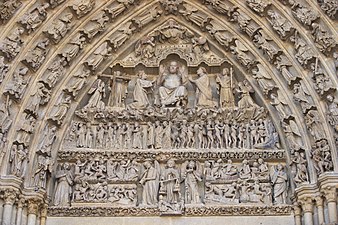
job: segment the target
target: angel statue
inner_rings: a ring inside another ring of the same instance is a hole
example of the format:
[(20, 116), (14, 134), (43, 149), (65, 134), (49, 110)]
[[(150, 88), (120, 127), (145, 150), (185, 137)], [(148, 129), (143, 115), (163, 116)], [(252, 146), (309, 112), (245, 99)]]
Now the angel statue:
[(167, 70), (165, 68), (162, 64), (160, 67), (160, 75), (157, 81), (159, 86), (159, 90), (160, 102), (163, 107), (175, 105), (176, 106), (187, 106), (187, 88), (183, 85), (187, 82), (186, 73), (185, 67), (180, 67), (176, 61), (171, 61)]
[(259, 106), (255, 103), (250, 94), (251, 92), (252, 94), (253, 90), (246, 80), (242, 81), (244, 82), (239, 82), (238, 85), (237, 91), (241, 96), (239, 101), (238, 102), (238, 106), (240, 109), (253, 108), (259, 108)]
[(270, 172), (270, 176), (273, 187), (273, 193), (274, 203), (279, 204), (286, 204), (287, 192), (287, 186), (288, 188), (287, 181), (287, 175), (282, 165), (280, 164), (276, 165), (278, 166), (272, 166)]
[(87, 105), (83, 108), (92, 108), (103, 109), (105, 105), (105, 104), (102, 100), (103, 97), (105, 97), (105, 84), (102, 80), (98, 79), (99, 80), (96, 80), (92, 87), (88, 92), (88, 94), (92, 94), (92, 95), (89, 100)]
[(235, 55), (237, 60), (244, 66), (248, 69), (250, 68), (255, 64), (255, 60), (249, 55), (250, 52), (242, 42), (238, 40), (235, 40), (235, 46), (230, 46), (230, 51)]
[(266, 93), (266, 95), (276, 87), (276, 86), (271, 76), (262, 64), (257, 64), (257, 67), (252, 70), (253, 76), (262, 90), (265, 95)]
[(292, 114), (288, 106), (287, 102), (281, 93), (281, 91), (279, 90), (277, 90), (277, 94), (273, 93), (270, 94), (271, 104), (272, 105), (274, 106), (278, 113), (281, 119), (287, 119), (290, 117), (292, 117)]
[(191, 161), (186, 161), (183, 165), (182, 171), (182, 175), (181, 176), (184, 181), (185, 189), (185, 203), (188, 204), (201, 204), (201, 199), (199, 190), (198, 186), (198, 182), (202, 182), (202, 175), (201, 166), (199, 162)]
[(303, 148), (301, 146), (303, 145), (301, 139), (302, 136), (300, 131), (295, 121), (294, 120), (290, 120), (288, 123), (284, 121), (283, 120), (282, 125), (284, 132), (286, 136), (286, 140), (291, 151), (291, 153), (295, 153), (294, 152), (299, 150)]
[(156, 206), (158, 202), (157, 196), (158, 196), (159, 185), (160, 167), (158, 162), (154, 160), (154, 165), (148, 160), (146, 161), (145, 161), (143, 165), (144, 165), (145, 169), (141, 176), (141, 178), (139, 182), (142, 186), (143, 184), (142, 202), (141, 204), (145, 206)]

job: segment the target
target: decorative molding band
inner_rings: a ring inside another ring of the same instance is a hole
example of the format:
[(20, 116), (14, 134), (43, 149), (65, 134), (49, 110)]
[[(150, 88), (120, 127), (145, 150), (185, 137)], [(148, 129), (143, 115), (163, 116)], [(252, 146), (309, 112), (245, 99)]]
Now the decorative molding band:
[(58, 159), (63, 161), (73, 161), (77, 159), (109, 158), (112, 159), (149, 159), (166, 160), (172, 158), (179, 160), (196, 159), (200, 160), (204, 160), (223, 159), (223, 160), (230, 159), (240, 160), (247, 159), (256, 159), (261, 158), (265, 160), (285, 160), (286, 156), (285, 154), (285, 150), (245, 150), (241, 151), (231, 150), (226, 149), (222, 150), (217, 149), (213, 150), (191, 150), (187, 149), (159, 150), (125, 150), (121, 149), (117, 151), (111, 150), (104, 150), (84, 149), (86, 150), (78, 149), (67, 149), (61, 150), (58, 154)]
[[(182, 213), (182, 216), (225, 216), (238, 215), (267, 216), (290, 215), (292, 211), (292, 206), (288, 205), (268, 206), (246, 205), (236, 205), (222, 206), (216, 205), (218, 206), (195, 207), (197, 206), (187, 207), (185, 208), (185, 212)], [(158, 208), (132, 207), (133, 208), (121, 207), (99, 207), (91, 206), (85, 207), (48, 207), (48, 216), (63, 217), (78, 217), (83, 216), (108, 217), (112, 216), (116, 217), (121, 216), (160, 216), (161, 214)]]

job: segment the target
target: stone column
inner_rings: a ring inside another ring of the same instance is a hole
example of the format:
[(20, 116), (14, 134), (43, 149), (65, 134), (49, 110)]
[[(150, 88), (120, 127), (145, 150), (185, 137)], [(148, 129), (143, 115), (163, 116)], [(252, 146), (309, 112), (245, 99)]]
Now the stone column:
[(0, 225), (2, 224), (3, 210), (4, 203), (3, 196), (1, 193), (0, 198)]
[(328, 205), (329, 223), (330, 223), (334, 224), (338, 222), (337, 217), (337, 194), (336, 189), (333, 185), (333, 187), (327, 186), (329, 187), (326, 187), (322, 190), (327, 201)]
[(21, 198), (18, 202), (18, 208), (16, 218), (16, 225), (21, 225), (22, 221), (23, 208), (25, 203), (25, 200)]
[(4, 191), (4, 201), (5, 203), (3, 209), (3, 216), (2, 225), (11, 225), (11, 220), (12, 216), (13, 206), (15, 202), (17, 195), (15, 191), (10, 189)]
[(300, 206), (296, 203), (295, 205), (294, 203), (294, 211), (295, 221), (295, 225), (301, 225), (301, 210)]
[(46, 225), (47, 211), (47, 209), (48, 205), (44, 205), (44, 206), (41, 211), (40, 221), (40, 225)]
[(304, 216), (304, 224), (309, 225), (313, 225), (313, 204), (312, 202), (313, 198), (309, 197), (304, 197), (299, 200), (299, 201), (301, 205), (302, 209), (304, 213), (303, 218)]
[(317, 205), (318, 217), (318, 223), (319, 225), (324, 224), (324, 215), (323, 200), (322, 196), (319, 195), (315, 197), (316, 207)]
[(28, 202), (28, 214), (27, 225), (36, 225), (36, 222), (39, 209), (39, 202), (37, 200), (33, 199), (29, 199)]
[(11, 218), (11, 225), (15, 225), (16, 223), (16, 218), (17, 210), (17, 206), (15, 203), (13, 206)]

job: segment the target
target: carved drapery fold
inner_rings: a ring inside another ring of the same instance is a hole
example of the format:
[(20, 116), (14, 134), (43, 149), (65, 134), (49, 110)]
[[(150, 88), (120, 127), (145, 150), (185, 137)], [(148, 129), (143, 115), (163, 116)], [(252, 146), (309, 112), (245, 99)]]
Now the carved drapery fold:
[[(229, 189), (219, 201), (228, 201), (231, 188), (236, 187), (241, 196), (237, 202), (286, 203), (283, 188), (283, 179), (276, 179), (274, 174), (286, 173), (291, 176), (291, 192), (309, 183), (316, 184), (318, 178), (337, 170), (336, 138), (337, 134), (337, 82), (332, 65), (337, 59), (331, 56), (336, 49), (333, 26), (337, 22), (329, 19), (321, 11), (313, 12), (308, 9), (315, 3), (287, 1), (281, 2), (248, 1), (241, 3), (235, 2), (203, 1), (160, 1), (136, 11), (136, 4), (145, 4), (140, 1), (114, 1), (110, 2), (80, 1), (69, 2), (52, 0), (37, 4), (10, 0), (0, 4), (0, 21), (5, 29), (0, 42), (0, 90), (2, 94), (0, 104), (0, 155), (2, 175), (24, 179), (24, 188), (33, 187), (55, 197), (54, 186), (58, 189), (59, 202), (69, 203), (71, 197), (63, 190), (82, 183), (73, 180), (74, 159), (67, 162), (70, 155), (91, 154), (107, 163), (116, 163), (114, 154), (136, 157), (136, 161), (125, 163), (125, 168), (143, 170), (128, 164), (143, 164), (151, 158), (154, 169), (156, 159), (163, 168), (170, 157), (178, 160), (176, 166), (202, 175), (186, 176), (181, 188), (186, 188), (187, 192), (174, 192), (193, 202), (215, 201), (219, 187)], [(151, 188), (151, 183), (123, 184), (124, 191), (120, 191), (108, 180), (107, 187), (112, 193), (94, 188), (102, 199), (111, 197), (111, 202), (139, 204), (132, 196), (137, 188)], [(336, 188), (322, 188), (329, 208), (329, 222), (337, 222), (337, 214), (333, 213)], [(158, 196), (161, 210), (181, 211), (181, 204), (168, 201), (167, 192)], [(219, 172), (228, 167), (240, 170), (234, 174), (247, 181), (230, 184), (216, 177), (233, 176)], [(174, 73), (153, 68), (168, 65), (171, 54), (176, 54), (182, 70)], [(107, 175), (100, 161), (95, 159), (97, 169), (87, 169), (86, 175), (94, 174), (101, 183)], [(318, 1), (321, 9), (334, 19), (333, 1)], [(299, 199), (307, 222), (313, 210), (305, 199)], [(270, 187), (258, 174), (267, 173), (255, 167), (263, 168), (265, 163), (269, 171), (269, 178), (275, 183)], [(176, 88), (169, 88), (166, 79), (170, 77), (182, 79)], [(318, 212), (323, 211), (322, 197), (315, 195)], [(5, 192), (7, 211), (12, 203), (10, 196)], [(220, 114), (237, 114), (236, 124), (228, 121), (234, 118)], [(262, 193), (274, 192), (269, 200), (261, 198)], [(199, 190), (204, 184), (209, 193), (201, 195)], [(124, 16), (129, 20), (113, 29)], [(132, 197), (114, 199), (114, 193)], [(240, 110), (223, 110), (227, 104)], [(132, 70), (140, 61), (144, 69)], [(208, 175), (209, 165), (218, 175)], [(31, 213), (30, 223), (35, 223), (35, 213)], [(144, 154), (144, 149), (151, 149), (152, 156)], [(250, 170), (250, 179), (246, 177), (245, 166)], [(61, 134), (69, 131), (69, 136), (62, 140)], [(277, 161), (283, 164), (281, 171), (276, 165)], [(186, 207), (186, 215), (195, 210)], [(247, 166), (243, 161), (253, 156)], [(159, 188), (170, 187), (156, 182)], [(188, 108), (176, 110), (174, 105)], [(249, 189), (249, 198), (242, 196)], [(184, 164), (187, 156), (192, 163)], [(234, 165), (228, 163), (224, 160), (234, 160)], [(208, 176), (216, 180), (206, 182)], [(320, 212), (319, 221), (325, 222)], [(304, 35), (305, 30), (311, 32), (309, 36)], [(253, 115), (244, 118), (250, 110)], [(269, 161), (260, 164), (260, 158)], [(7, 25), (13, 25), (14, 29), (7, 29)], [(97, 152), (100, 148), (107, 156)], [(146, 7), (151, 7), (154, 11), (147, 11)], [(288, 205), (292, 194), (288, 193)], [(267, 18), (261, 22), (257, 17)], [(46, 215), (41, 215), (42, 224)], [(298, 212), (295, 223), (299, 223)], [(114, 147), (117, 151), (109, 152)], [(157, 78), (163, 76), (162, 82)]]

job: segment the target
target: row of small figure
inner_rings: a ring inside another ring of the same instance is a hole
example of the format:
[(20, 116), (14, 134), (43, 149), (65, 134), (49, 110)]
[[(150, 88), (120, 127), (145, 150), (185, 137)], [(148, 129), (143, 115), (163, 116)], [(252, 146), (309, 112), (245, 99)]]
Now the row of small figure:
[(210, 120), (194, 122), (189, 122), (185, 120), (181, 122), (158, 121), (141, 124), (139, 122), (131, 123), (113, 123), (93, 125), (89, 123), (85, 124), (80, 122), (74, 125), (69, 138), (69, 142), (79, 148), (103, 148), (108, 149), (112, 148), (119, 149), (168, 149), (172, 148), (177, 149), (196, 148), (200, 149), (225, 148), (273, 148), (279, 140), (275, 140), (273, 144), (268, 144), (271, 140), (270, 136), (275, 132), (274, 128), (270, 120), (265, 120), (261, 119), (246, 124), (226, 121), (225, 123), (218, 120), (214, 122)]

